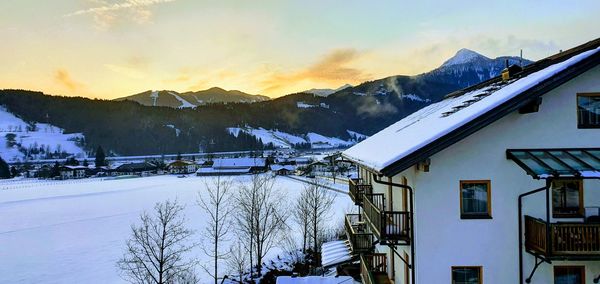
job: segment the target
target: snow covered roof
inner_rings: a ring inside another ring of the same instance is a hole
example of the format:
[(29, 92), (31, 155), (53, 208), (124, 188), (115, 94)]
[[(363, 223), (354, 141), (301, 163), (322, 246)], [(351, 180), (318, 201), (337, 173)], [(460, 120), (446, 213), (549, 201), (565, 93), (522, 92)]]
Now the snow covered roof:
[(322, 266), (327, 267), (343, 263), (348, 261), (352, 259), (351, 251), (350, 250), (350, 246), (347, 240), (342, 240), (340, 241), (333, 241), (322, 244), (322, 250), (321, 254), (322, 258)]
[(274, 164), (276, 165), (271, 165), (270, 168), (273, 171), (278, 171), (284, 169), (290, 171), (294, 171), (295, 169), (295, 167), (291, 165), (282, 165)]
[(213, 160), (213, 168), (230, 168), (251, 167), (262, 167), (266, 166), (266, 158), (220, 158)]
[[(393, 175), (413, 165), (421, 159), (425, 158), (478, 130), (506, 114), (515, 110), (535, 96), (539, 96), (582, 72), (573, 71), (576, 66), (586, 70), (598, 64), (600, 52), (600, 38), (569, 51), (544, 59), (525, 68), (521, 74), (507, 82), (501, 81), (498, 77), (483, 83), (448, 96), (444, 100), (430, 105), (408, 116), (343, 152), (343, 156), (351, 160), (378, 172), (388, 175)], [(594, 64), (583, 65), (588, 58), (593, 58)], [(482, 121), (484, 116), (489, 123), (473, 123), (477, 121)], [(554, 80), (559, 74), (563, 76), (562, 80)], [(572, 51), (579, 48), (578, 52)], [(435, 143), (436, 149), (432, 148)]]
[(348, 283), (350, 284), (355, 283), (352, 277), (348, 276), (325, 276), (327, 277), (319, 276), (296, 277), (288, 276), (278, 276), (276, 283), (279, 284), (329, 284)]
[(236, 169), (230, 168), (225, 169), (223, 168), (218, 168), (220, 169), (215, 168), (205, 167), (206, 168), (201, 168), (196, 171), (197, 174), (203, 174), (208, 175), (215, 174), (213, 175), (220, 174), (245, 174), (250, 172), (250, 167), (242, 168), (234, 168)]

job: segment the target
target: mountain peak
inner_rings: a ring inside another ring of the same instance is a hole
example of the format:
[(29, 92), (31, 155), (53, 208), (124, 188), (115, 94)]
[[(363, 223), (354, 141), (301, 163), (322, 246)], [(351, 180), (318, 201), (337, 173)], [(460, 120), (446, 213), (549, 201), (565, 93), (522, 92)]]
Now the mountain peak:
[(465, 48), (461, 48), (463, 49), (458, 50), (456, 54), (452, 57), (444, 62), (441, 67), (448, 66), (457, 65), (461, 64), (468, 63), (475, 61), (479, 59), (489, 60), (489, 58), (478, 53), (472, 50)]

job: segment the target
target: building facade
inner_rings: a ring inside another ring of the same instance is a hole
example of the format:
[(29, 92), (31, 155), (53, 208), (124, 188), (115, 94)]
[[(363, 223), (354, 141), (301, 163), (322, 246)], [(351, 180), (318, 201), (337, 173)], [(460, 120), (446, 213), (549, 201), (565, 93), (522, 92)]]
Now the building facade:
[(361, 276), (364, 283), (594, 283), (600, 278), (600, 115), (600, 40), (595, 41), (540, 61), (503, 79), (499, 77), (449, 96), (443, 101), (421, 110), (344, 152), (344, 157), (355, 162), (359, 168), (358, 178), (350, 181), (350, 194), (361, 213), (346, 216), (346, 229), (354, 255), (361, 260)]

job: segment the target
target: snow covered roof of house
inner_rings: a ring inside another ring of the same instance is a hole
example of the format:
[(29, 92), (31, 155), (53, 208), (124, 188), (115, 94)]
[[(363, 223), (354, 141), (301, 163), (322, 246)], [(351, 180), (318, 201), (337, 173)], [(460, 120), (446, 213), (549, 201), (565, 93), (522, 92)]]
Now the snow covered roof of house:
[(282, 276), (278, 276), (277, 279), (276, 284), (329, 284), (348, 283), (350, 284), (355, 283), (351, 276), (312, 276), (302, 277)]
[(88, 168), (84, 166), (75, 166), (69, 165), (65, 165), (61, 167), (64, 169), (73, 170), (84, 170)]
[(177, 160), (172, 162), (167, 166), (172, 167), (183, 167), (191, 165), (194, 165), (195, 163), (191, 161), (181, 160)]
[(262, 167), (266, 166), (266, 158), (220, 158), (213, 160), (213, 168), (230, 168), (251, 167)]
[(281, 165), (275, 164), (270, 166), (270, 170), (274, 171), (278, 171), (284, 169), (290, 171), (294, 171), (295, 169), (295, 167), (291, 165)]
[(202, 167), (204, 168), (200, 168), (195, 172), (198, 174), (242, 174), (249, 173), (250, 171), (250, 167), (240, 168), (220, 168)]
[(343, 263), (352, 260), (352, 255), (350, 250), (350, 246), (347, 240), (341, 240), (339, 241), (335, 241), (327, 242), (322, 244), (322, 249), (321, 253), (322, 259), (322, 266), (327, 267)]
[(504, 82), (500, 76), (474, 86), (449, 94), (444, 100), (430, 105), (408, 116), (343, 152), (343, 156), (377, 172), (390, 176), (396, 174), (453, 144), (504, 116), (519, 109), (531, 101), (595, 66), (600, 63), (600, 38), (585, 44), (552, 56), (527, 66), (508, 81)]

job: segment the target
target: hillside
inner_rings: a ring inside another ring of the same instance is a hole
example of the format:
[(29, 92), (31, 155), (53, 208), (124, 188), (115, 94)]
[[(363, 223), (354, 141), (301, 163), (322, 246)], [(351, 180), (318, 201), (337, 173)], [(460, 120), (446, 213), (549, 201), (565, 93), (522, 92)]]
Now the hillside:
[(229, 91), (216, 87), (208, 89), (194, 92), (189, 92), (181, 93), (169, 90), (155, 91), (150, 90), (130, 96), (114, 99), (117, 101), (122, 101), (127, 100), (136, 102), (146, 106), (165, 106), (175, 108), (192, 108), (203, 105), (218, 103), (247, 103), (265, 101), (270, 99), (265, 96), (248, 94), (237, 90), (231, 90)]

